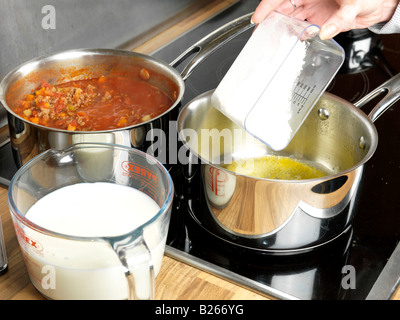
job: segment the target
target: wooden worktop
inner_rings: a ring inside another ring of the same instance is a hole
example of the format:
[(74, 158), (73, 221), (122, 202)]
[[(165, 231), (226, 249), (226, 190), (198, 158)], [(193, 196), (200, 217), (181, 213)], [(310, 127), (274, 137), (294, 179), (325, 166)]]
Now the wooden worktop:
[[(161, 269), (156, 280), (156, 299), (173, 300), (249, 300), (268, 300), (272, 298), (254, 292), (174, 259), (165, 255)], [(34, 287), (29, 279), (16, 236), (7, 204), (7, 189), (0, 186), (0, 216), (2, 223), (8, 259), (8, 271), (0, 277), (0, 300), (41, 300), (45, 299)], [(181, 13), (177, 23), (158, 33), (151, 39), (136, 39), (135, 51), (149, 54), (153, 50), (185, 32), (236, 1), (235, 0), (215, 1), (198, 1), (205, 4), (191, 9), (186, 13)], [(398, 289), (391, 299), (400, 300), (400, 289)]]

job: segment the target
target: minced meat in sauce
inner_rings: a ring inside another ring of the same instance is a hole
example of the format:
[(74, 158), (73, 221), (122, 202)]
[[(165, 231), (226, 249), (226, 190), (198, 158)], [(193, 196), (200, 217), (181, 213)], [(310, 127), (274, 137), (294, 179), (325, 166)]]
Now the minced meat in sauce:
[(170, 108), (174, 102), (165, 93), (143, 81), (121, 77), (110, 77), (102, 76), (98, 78), (74, 81), (56, 85), (52, 85), (43, 81), (40, 87), (26, 96), (13, 111), (26, 120), (36, 124), (54, 128), (72, 131), (93, 131), (110, 130), (138, 124), (149, 120), (161, 114)]

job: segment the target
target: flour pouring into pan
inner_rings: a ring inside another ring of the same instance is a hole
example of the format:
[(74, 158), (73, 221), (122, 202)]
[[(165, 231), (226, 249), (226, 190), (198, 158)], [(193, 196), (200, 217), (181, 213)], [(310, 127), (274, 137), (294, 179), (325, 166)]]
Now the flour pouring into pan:
[[(286, 48), (291, 51), (287, 58), (274, 75), (268, 75), (272, 78), (268, 85), (246, 117), (244, 124), (244, 128), (250, 133), (272, 147), (274, 150), (282, 150), (288, 143), (295, 132), (293, 126), (294, 117), (299, 115), (295, 101), (296, 96), (295, 91), (301, 81), (300, 78), (305, 60), (307, 49), (307, 43), (302, 41), (298, 41), (293, 48)], [(282, 39), (283, 42), (291, 43), (294, 39)]]
[(343, 49), (338, 49), (336, 43), (322, 41), (319, 37), (319, 27), (297, 19), (280, 14), (274, 13), (260, 24), (253, 33), (249, 40), (213, 94), (211, 101), (214, 106), (229, 118), (257, 138), (275, 150), (282, 150), (287, 146), (328, 84), (343, 62)]

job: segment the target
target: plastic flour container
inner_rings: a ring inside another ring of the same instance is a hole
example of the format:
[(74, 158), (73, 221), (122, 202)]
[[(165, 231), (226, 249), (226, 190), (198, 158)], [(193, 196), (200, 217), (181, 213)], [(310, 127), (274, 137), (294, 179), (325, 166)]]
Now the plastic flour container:
[(319, 36), (320, 28), (305, 21), (276, 12), (272, 12), (256, 29), (212, 95), (211, 104), (249, 133), (275, 150), (282, 150), (288, 145), (307, 116), (341, 66), (344, 60), (344, 50), (333, 40), (321, 40)]

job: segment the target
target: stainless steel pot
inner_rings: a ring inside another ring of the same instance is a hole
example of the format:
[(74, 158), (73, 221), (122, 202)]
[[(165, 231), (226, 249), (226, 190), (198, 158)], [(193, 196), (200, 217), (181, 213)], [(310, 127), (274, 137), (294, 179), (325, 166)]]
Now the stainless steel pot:
[[(400, 75), (397, 75), (354, 105), (338, 97), (328, 93), (324, 94), (296, 135), (292, 142), (282, 151), (276, 152), (246, 133), (213, 107), (210, 102), (212, 91), (205, 93), (188, 103), (181, 111), (178, 117), (178, 130), (179, 138), (195, 157), (200, 160), (203, 189), (202, 200), (193, 200), (189, 205), (190, 212), (199, 225), (214, 235), (237, 245), (272, 253), (280, 253), (303, 252), (322, 245), (338, 237), (350, 227), (354, 215), (364, 163), (374, 154), (378, 141), (378, 135), (373, 122), (396, 101), (400, 98)], [(234, 173), (221, 167), (221, 163), (241, 158), (249, 158), (263, 155), (289, 156), (302, 161), (313, 163), (330, 173), (327, 177), (305, 180), (277, 180), (261, 179)], [(384, 91), (388, 93), (368, 116), (358, 108)]]
[[(146, 55), (128, 51), (105, 49), (83, 49), (66, 51), (37, 58), (25, 63), (11, 71), (5, 76), (0, 85), (0, 102), (7, 111), (11, 143), (17, 168), (21, 166), (36, 155), (48, 149), (63, 149), (77, 142), (106, 142), (135, 147), (156, 156), (162, 163), (168, 163), (168, 133), (170, 129), (170, 120), (176, 120), (178, 112), (177, 107), (184, 93), (184, 81), (199, 64), (211, 53), (220, 47), (231, 38), (251, 27), (250, 21), (251, 13), (228, 23), (194, 44), (170, 64)], [(137, 125), (114, 130), (90, 132), (74, 132), (49, 128), (28, 122), (13, 112), (13, 106), (17, 105), (23, 96), (39, 86), (42, 80), (55, 84), (81, 79), (91, 78), (116, 73), (121, 73), (127, 76), (137, 77), (138, 71), (142, 68), (146, 68), (152, 75), (157, 72), (158, 76), (151, 76), (148, 82), (162, 90), (174, 100), (173, 105), (167, 111), (155, 118)], [(174, 68), (189, 57), (191, 57), (183, 71), (179, 74)]]

